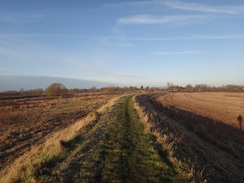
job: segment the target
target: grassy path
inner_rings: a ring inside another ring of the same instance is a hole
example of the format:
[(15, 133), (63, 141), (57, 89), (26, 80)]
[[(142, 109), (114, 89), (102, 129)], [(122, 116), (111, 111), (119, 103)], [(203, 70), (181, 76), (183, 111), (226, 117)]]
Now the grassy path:
[(167, 159), (167, 153), (162, 150), (161, 145), (156, 142), (156, 137), (150, 134), (146, 133), (144, 125), (140, 121), (138, 116), (133, 106), (132, 96), (126, 96), (121, 99), (112, 107), (108, 109), (105, 113), (97, 115), (97, 120), (83, 129), (76, 138), (69, 142), (62, 142), (64, 147), (64, 151), (62, 155), (48, 162), (43, 163), (42, 167), (37, 170), (34, 175), (36, 180), (40, 182), (124, 182), (138, 183), (159, 182), (186, 182), (185, 178), (177, 173), (174, 168)]

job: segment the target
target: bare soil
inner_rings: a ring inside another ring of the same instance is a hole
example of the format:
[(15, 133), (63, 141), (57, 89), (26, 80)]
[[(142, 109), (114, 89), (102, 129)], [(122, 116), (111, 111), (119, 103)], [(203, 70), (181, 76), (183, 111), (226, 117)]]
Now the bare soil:
[(94, 93), (87, 94), (78, 94), (72, 97), (66, 98), (58, 97), (54, 98), (46, 97), (42, 97), (26, 98), (6, 100), (0, 100), (0, 169), (6, 166), (24, 153), (34, 144), (41, 143), (41, 141), (46, 135), (63, 128), (84, 117), (89, 113), (95, 110), (102, 105), (115, 96), (114, 94)]

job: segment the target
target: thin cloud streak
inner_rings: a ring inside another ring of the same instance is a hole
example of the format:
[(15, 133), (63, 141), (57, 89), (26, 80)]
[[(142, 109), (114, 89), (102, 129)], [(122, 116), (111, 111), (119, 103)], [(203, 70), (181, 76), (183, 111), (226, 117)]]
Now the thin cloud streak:
[(6, 15), (1, 15), (0, 20), (0, 22), (20, 22), (25, 21), (36, 20), (46, 17), (46, 15), (42, 14), (36, 14), (28, 15), (24, 15), (8, 14), (4, 14)]
[(8, 57), (20, 58), (25, 59), (28, 57), (27, 55), (17, 51), (5, 48), (0, 46), (0, 54), (3, 55), (7, 56)]
[(196, 20), (209, 18), (211, 16), (205, 15), (188, 15), (170, 16), (165, 16), (159, 17), (161, 16), (143, 15), (135, 15), (137, 16), (133, 16), (122, 18), (120, 18), (117, 22), (117, 23), (122, 25), (125, 24), (156, 24), (173, 23), (181, 23), (181, 24), (185, 21), (192, 21)]
[(85, 35), (73, 34), (74, 35), (70, 34), (0, 34), (0, 38), (9, 38), (13, 37), (13, 38), (17, 37), (21, 38), (21, 37), (25, 38), (23, 37), (85, 37), (89, 35)]
[(200, 51), (190, 50), (188, 51), (184, 51), (170, 52), (152, 52), (151, 55), (180, 55), (191, 54), (195, 54), (202, 53)]
[(152, 1), (143, 1), (127, 2), (121, 3), (107, 4), (103, 7), (106, 8), (137, 8), (161, 7), (169, 7), (169, 8), (182, 10), (189, 11), (206, 12), (211, 13), (215, 13), (234, 14), (244, 14), (244, 6), (212, 6), (204, 4), (196, 3), (190, 3), (174, 0), (156, 0)]
[(244, 33), (243, 35), (239, 34), (235, 35), (198, 35), (192, 36), (192, 39), (243, 39), (244, 37)]
[(112, 39), (128, 40), (141, 41), (162, 41), (179, 40), (206, 40), (223, 39), (244, 39), (244, 34), (239, 34), (235, 35), (197, 35), (181, 37), (147, 37), (149, 38), (142, 37), (109, 37)]
[[(108, 39), (112, 39), (116, 40), (117, 39), (122, 40), (126, 40), (145, 41), (156, 41), (175, 40), (202, 40), (207, 39), (205, 40), (218, 39), (242, 39), (244, 38), (244, 34), (223, 35), (196, 35), (181, 37), (136, 37), (116, 36), (96, 35), (83, 35), (75, 34), (71, 35), (65, 34), (0, 34), (0, 38), (19, 38), (38, 37), (54, 37), (81, 38), (88, 38), (88, 37), (92, 38), (96, 38), (98, 39), (106, 37)], [(134, 45), (126, 44), (122, 44), (120, 45), (127, 46), (132, 46)]]
[(244, 7), (242, 6), (220, 6), (216, 7), (202, 4), (196, 3), (187, 3), (179, 1), (158, 1), (160, 4), (165, 5), (171, 8), (176, 9), (191, 11), (206, 12), (213, 13), (217, 13), (234, 14), (243, 14), (244, 12)]
[(158, 1), (137, 1), (133, 2), (129, 2), (119, 3), (114, 3), (106, 4), (102, 7), (105, 8), (126, 8), (141, 7), (149, 6), (156, 5), (154, 6), (158, 5)]

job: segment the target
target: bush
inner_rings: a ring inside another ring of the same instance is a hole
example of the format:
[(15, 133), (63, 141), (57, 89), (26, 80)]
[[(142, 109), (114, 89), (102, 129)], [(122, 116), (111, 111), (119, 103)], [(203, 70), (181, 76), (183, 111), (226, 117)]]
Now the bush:
[(54, 83), (52, 84), (46, 88), (45, 93), (46, 95), (51, 96), (61, 96), (67, 94), (68, 91), (63, 84), (59, 83)]

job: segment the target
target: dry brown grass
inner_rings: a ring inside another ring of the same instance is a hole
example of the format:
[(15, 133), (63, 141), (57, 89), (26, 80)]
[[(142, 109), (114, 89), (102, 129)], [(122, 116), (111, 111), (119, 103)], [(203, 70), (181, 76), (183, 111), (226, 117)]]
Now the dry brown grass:
[(168, 157), (167, 157), (170, 163), (175, 167), (176, 167), (176, 171), (177, 171), (182, 174), (188, 174), (188, 179), (190, 180), (195, 180), (191, 182), (193, 182), (198, 179), (195, 178), (193, 179), (192, 176), (197, 174), (192, 172), (196, 170), (193, 167), (189, 168), (190, 167), (186, 168), (186, 164), (185, 164), (180, 161), (174, 156), (173, 145), (177, 141), (182, 137), (180, 137), (175, 139), (175, 141), (170, 141), (167, 139), (171, 138), (172, 140), (172, 137), (168, 137), (173, 134), (170, 134), (170, 135), (162, 133), (160, 128), (156, 125), (164, 121), (164, 119), (160, 118), (158, 115), (158, 113), (148, 106), (141, 106), (137, 100), (135, 95), (133, 98), (134, 103), (134, 107), (136, 110), (140, 118), (142, 123), (145, 125), (147, 133), (150, 133), (157, 137), (157, 142), (158, 142), (162, 145), (162, 149), (163, 149), (168, 152)]
[(8, 166), (0, 172), (0, 182), (6, 183), (15, 182), (19, 180), (24, 180), (27, 182), (35, 182), (35, 180), (30, 177), (34, 170), (39, 167), (41, 163), (49, 160), (55, 156), (58, 156), (62, 151), (62, 147), (60, 143), (62, 141), (68, 141), (74, 138), (77, 134), (79, 130), (88, 124), (92, 121), (96, 119), (97, 115), (97, 112), (102, 112), (108, 107), (114, 104), (114, 103), (119, 97), (114, 98), (104, 106), (103, 106), (96, 111), (91, 113), (85, 118), (74, 123), (66, 128), (60, 130), (47, 136), (46, 137), (44, 143), (35, 145), (31, 147), (30, 151), (27, 152), (23, 155), (17, 159), (10, 165)]
[(64, 128), (83, 118), (91, 112), (98, 109), (101, 106), (108, 102), (109, 99), (119, 96), (115, 94), (95, 93), (84, 94), (79, 94), (68, 98), (56, 97), (49, 98), (47, 97), (40, 97), (21, 99), (0, 100), (0, 169), (11, 163), (16, 158), (24, 154), (29, 148), (31, 146), (42, 140), (47, 135), (56, 131)]
[(15, 111), (11, 109), (9, 111), (8, 107), (7, 109), (3, 108), (0, 108), (0, 120), (2, 125), (0, 125), (0, 126), (4, 125), (5, 126), (9, 125), (13, 119), (22, 114), (18, 111)]
[[(185, 166), (189, 173), (188, 176), (194, 182), (244, 182), (243, 176), (244, 172), (243, 166), (244, 150), (243, 138), (244, 140), (243, 132), (236, 128), (200, 115), (173, 107), (163, 106), (154, 100), (159, 98), (158, 97), (162, 98), (164, 96), (162, 95), (171, 96), (166, 94), (142, 95), (137, 97), (136, 100), (140, 107), (142, 116), (149, 122), (151, 131), (155, 131), (161, 138), (163, 146), (172, 150), (173, 155), (181, 166)], [(168, 100), (168, 104), (173, 101), (175, 102), (174, 99)], [(174, 158), (170, 161), (174, 162)]]

